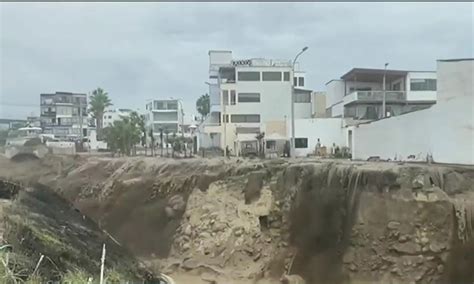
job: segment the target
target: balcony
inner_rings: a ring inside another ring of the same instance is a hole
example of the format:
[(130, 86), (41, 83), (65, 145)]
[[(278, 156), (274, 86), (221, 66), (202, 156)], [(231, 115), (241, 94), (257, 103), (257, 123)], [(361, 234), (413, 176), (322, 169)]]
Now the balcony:
[[(384, 93), (383, 91), (355, 91), (343, 97), (344, 106), (352, 103), (382, 103), (383, 99)], [(385, 97), (387, 102), (394, 103), (400, 103), (406, 101), (406, 92), (400, 91), (386, 91)]]

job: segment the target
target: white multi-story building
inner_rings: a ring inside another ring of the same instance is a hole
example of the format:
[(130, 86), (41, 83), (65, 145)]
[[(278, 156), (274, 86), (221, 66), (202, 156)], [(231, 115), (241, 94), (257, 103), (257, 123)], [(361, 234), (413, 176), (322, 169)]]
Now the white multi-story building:
[(204, 124), (204, 132), (210, 136), (214, 146), (216, 139), (222, 149), (229, 148), (233, 154), (239, 154), (243, 143), (257, 143), (256, 135), (264, 132), (266, 137), (275, 137), (288, 139), (287, 126), (291, 117), (291, 109), (292, 85), (295, 81), (295, 118), (310, 118), (312, 113), (311, 91), (304, 88), (305, 72), (297, 72), (293, 75), (292, 61), (260, 59), (233, 60), (231, 51), (209, 51), (210, 68), (209, 75), (210, 113)]
[(174, 134), (181, 133), (182, 129), (183, 119), (184, 114), (181, 101), (177, 99), (156, 99), (149, 101), (146, 105), (146, 111), (145, 116), (146, 124), (148, 129), (153, 129), (154, 135), (158, 137), (161, 129), (165, 133)]
[(104, 112), (103, 119), (103, 126), (104, 128), (110, 126), (112, 126), (114, 122), (120, 120), (125, 117), (129, 117), (133, 110), (129, 109), (110, 109), (112, 110), (107, 110)]
[(383, 81), (385, 75), (386, 86), (385, 90), (386, 96), (386, 112), (385, 117), (398, 115), (416, 110), (427, 108), (436, 103), (436, 71), (409, 71), (374, 69), (354, 68), (342, 76), (341, 79), (332, 80), (326, 83), (326, 117), (336, 117), (353, 118), (359, 120), (374, 120), (384, 117), (382, 107), (383, 93)]

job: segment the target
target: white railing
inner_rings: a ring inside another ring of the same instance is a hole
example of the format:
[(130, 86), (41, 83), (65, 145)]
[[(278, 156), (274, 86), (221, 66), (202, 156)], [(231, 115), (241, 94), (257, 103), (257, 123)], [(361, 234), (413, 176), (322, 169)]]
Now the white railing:
[[(355, 91), (345, 96), (343, 100), (345, 104), (351, 103), (356, 101), (361, 102), (382, 102), (384, 95), (384, 91)], [(402, 91), (385, 91), (385, 98), (387, 102), (401, 102), (406, 100), (406, 93)]]

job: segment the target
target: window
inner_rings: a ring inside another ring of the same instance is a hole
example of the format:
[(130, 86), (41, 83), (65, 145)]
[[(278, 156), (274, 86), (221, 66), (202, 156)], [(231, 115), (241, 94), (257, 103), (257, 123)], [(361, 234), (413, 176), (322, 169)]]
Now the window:
[(236, 92), (235, 90), (231, 90), (230, 92), (231, 98), (231, 105), (235, 105), (236, 103)]
[(250, 71), (241, 71), (243, 72), (238, 72), (238, 81), (260, 81), (260, 72)]
[(241, 114), (237, 114), (235, 115), (231, 115), (231, 122), (234, 123), (259, 123), (260, 121), (260, 115), (254, 115), (246, 114), (248, 115)]
[(258, 93), (239, 93), (238, 96), (238, 102), (241, 103), (256, 103), (260, 102), (260, 94)]
[(263, 81), (281, 81), (282, 79), (282, 73), (280, 72), (262, 72), (262, 77)]
[(410, 82), (410, 87), (411, 91), (436, 91), (436, 79), (411, 79)]
[(266, 141), (266, 149), (274, 149), (272, 150), (276, 149), (276, 141)]
[(302, 86), (300, 87), (304, 86), (304, 77), (299, 77), (298, 80), (299, 85), (297, 86)]
[(290, 72), (284, 72), (284, 81), (290, 81)]
[(294, 77), (293, 80), (293, 85), (296, 86), (297, 86), (297, 77)]
[(311, 101), (311, 93), (307, 92), (308, 93), (295, 93), (294, 96), (295, 103), (310, 103)]
[(396, 91), (400, 91), (401, 89), (401, 82), (400, 82), (393, 84), (392, 89), (392, 90)]
[(176, 102), (168, 102), (167, 104), (167, 108), (165, 109), (172, 110), (177, 110), (178, 108), (178, 103)]
[(222, 119), (224, 123), (229, 123), (229, 116), (230, 115), (226, 114), (221, 116), (224, 118)]
[(308, 148), (308, 138), (295, 138), (295, 148)]
[(112, 119), (112, 116), (110, 115), (109, 114), (108, 119)]
[(228, 105), (229, 103), (228, 92), (229, 94), (228, 90), (223, 90), (223, 94), (222, 92), (223, 99), (222, 100), (224, 105)]

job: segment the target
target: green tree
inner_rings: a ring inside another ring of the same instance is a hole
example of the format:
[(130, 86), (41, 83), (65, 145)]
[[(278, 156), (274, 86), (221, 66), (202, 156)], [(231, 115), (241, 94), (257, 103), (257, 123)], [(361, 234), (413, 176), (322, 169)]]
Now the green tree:
[(201, 114), (201, 121), (203, 121), (205, 117), (209, 114), (210, 110), (210, 98), (208, 94), (205, 94), (198, 98), (198, 99), (196, 102), (196, 107), (197, 111)]
[(112, 125), (104, 129), (104, 138), (108, 145), (109, 149), (116, 153), (117, 152), (123, 155), (131, 156), (132, 150), (136, 144), (140, 143), (141, 131), (136, 122), (129, 118), (125, 117), (121, 120), (115, 121)]
[(97, 133), (98, 139), (102, 139), (103, 119), (103, 115), (106, 108), (112, 105), (110, 98), (108, 97), (108, 93), (101, 88), (98, 88), (92, 92), (92, 96), (90, 98), (90, 109), (89, 111), (95, 119), (96, 123)]

